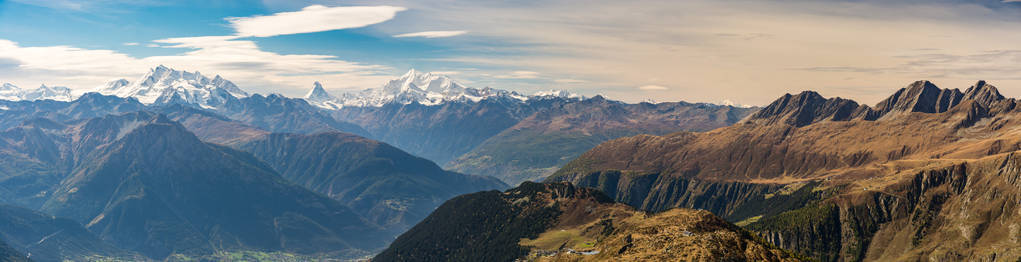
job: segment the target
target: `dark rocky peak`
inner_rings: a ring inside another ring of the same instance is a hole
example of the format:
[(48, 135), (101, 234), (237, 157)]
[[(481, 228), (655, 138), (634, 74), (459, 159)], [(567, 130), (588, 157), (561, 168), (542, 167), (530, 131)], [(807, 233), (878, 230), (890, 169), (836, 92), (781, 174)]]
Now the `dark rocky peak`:
[(878, 115), (882, 116), (892, 112), (907, 112), (940, 113), (945, 112), (960, 103), (964, 99), (964, 94), (957, 89), (941, 89), (929, 81), (917, 81), (904, 88), (902, 88), (886, 99), (878, 103), (875, 107)]
[(786, 94), (773, 102), (748, 118), (745, 122), (752, 122), (762, 124), (784, 123), (800, 127), (824, 120), (839, 121), (845, 121), (857, 117), (867, 111), (867, 107), (861, 106), (856, 101), (840, 98), (832, 98), (826, 99), (819, 94), (813, 91), (805, 91), (796, 95)]
[(992, 105), (1005, 99), (1005, 97), (998, 92), (997, 88), (987, 83), (986, 81), (980, 80), (974, 85), (970, 87), (965, 91), (964, 95), (964, 99), (969, 100), (974, 100), (979, 104), (986, 107), (990, 107)]

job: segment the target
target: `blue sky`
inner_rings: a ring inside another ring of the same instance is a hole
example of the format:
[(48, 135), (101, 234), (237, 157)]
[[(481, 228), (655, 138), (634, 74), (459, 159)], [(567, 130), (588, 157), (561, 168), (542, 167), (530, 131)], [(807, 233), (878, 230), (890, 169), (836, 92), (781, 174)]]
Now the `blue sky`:
[(943, 87), (964, 88), (978, 79), (989, 80), (1008, 95), (1021, 95), (1021, 3), (990, 0), (900, 1), (743, 1), (690, 0), (686, 1), (447, 1), (152, 1), (0, 0), (0, 80), (28, 88), (47, 83), (86, 91), (118, 77), (132, 80), (161, 63), (177, 69), (223, 75), (248, 91), (300, 96), (316, 81), (323, 81), (330, 92), (338, 93), (375, 87), (411, 68), (447, 74), (471, 87), (489, 86), (528, 93), (551, 89), (563, 89), (587, 95), (602, 94), (627, 101), (662, 101), (733, 102), (739, 104), (765, 104), (783, 94), (812, 88), (826, 96), (842, 96), (871, 103), (913, 80), (930, 79)]

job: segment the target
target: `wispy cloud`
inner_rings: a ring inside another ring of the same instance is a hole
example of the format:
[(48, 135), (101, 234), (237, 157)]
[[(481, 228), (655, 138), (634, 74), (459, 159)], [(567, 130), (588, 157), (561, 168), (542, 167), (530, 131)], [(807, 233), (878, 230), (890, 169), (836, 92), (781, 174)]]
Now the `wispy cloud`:
[[(385, 82), (390, 76), (382, 72), (390, 71), (387, 67), (344, 61), (335, 56), (307, 54), (282, 54), (261, 50), (254, 41), (232, 39), (228, 35), (207, 37), (192, 37), (163, 39), (154, 41), (166, 48), (188, 48), (192, 50), (181, 54), (138, 58), (114, 51), (86, 49), (66, 46), (24, 47), (12, 41), (0, 39), (0, 59), (12, 61), (15, 65), (12, 70), (0, 71), (0, 77), (17, 76), (22, 85), (32, 85), (42, 82), (64, 85), (81, 90), (100, 85), (112, 79), (137, 77), (148, 68), (161, 64), (179, 69), (219, 74), (250, 91), (262, 93), (300, 93), (309, 88), (308, 84), (318, 80), (344, 84), (331, 86), (340, 89), (361, 89)], [(62, 58), (57, 61), (53, 57)]]
[(566, 78), (564, 79), (555, 79), (554, 81), (555, 83), (564, 84), (573, 84), (584, 83), (588, 81), (577, 79), (572, 79)]
[(429, 73), (431, 74), (438, 75), (444, 75), (448, 76), (457, 75), (461, 73), (462, 72), (456, 71), (433, 71)]
[(393, 36), (398, 38), (413, 37), (436, 38), (451, 37), (465, 34), (469, 31), (425, 31), (421, 32), (409, 33), (395, 35)]
[(363, 27), (384, 22), (393, 19), (397, 12), (407, 10), (403, 7), (389, 6), (356, 6), (328, 7), (320, 5), (313, 5), (304, 8), (300, 11), (276, 13), (271, 15), (261, 16), (227, 18), (227, 20), (236, 31), (238, 36), (268, 37), (273, 36), (328, 31)]
[(505, 74), (497, 75), (493, 76), (494, 78), (501, 79), (535, 79), (539, 77), (540, 73), (532, 71), (515, 71)]
[(137, 46), (140, 44), (137, 42), (125, 42), (127, 43), (123, 43), (123, 45), (128, 46)]
[[(657, 93), (658, 100), (719, 101), (727, 99), (744, 104), (762, 104), (774, 100), (777, 94), (814, 90), (829, 96), (846, 96), (869, 104), (885, 97), (886, 92), (863, 94), (832, 88), (836, 86), (886, 86), (891, 90), (915, 80), (941, 74), (948, 77), (933, 79), (946, 87), (966, 87), (976, 79), (985, 78), (1001, 86), (1021, 85), (1021, 81), (1008, 81), (1016, 73), (1005, 73), (1019, 63), (1011, 55), (985, 61), (947, 60), (900, 57), (907, 52), (966, 54), (995, 49), (1014, 49), (1021, 40), (1017, 30), (1021, 24), (1020, 11), (997, 2), (948, 0), (858, 1), (763, 1), (745, 0), (723, 1), (704, 0), (674, 1), (637, 0), (633, 1), (594, 0), (583, 5), (568, 1), (542, 1), (525, 5), (463, 2), (456, 8), (411, 2), (401, 3), (416, 12), (407, 14), (423, 20), (402, 19), (380, 26), (390, 32), (403, 33), (407, 28), (420, 29), (457, 26), (458, 30), (469, 30), (474, 37), (499, 46), (478, 46), (482, 52), (454, 54), (440, 61), (485, 68), (528, 68), (542, 73), (551, 82), (525, 81), (503, 81), (503, 85), (514, 85), (537, 89), (563, 78), (588, 80), (586, 85), (573, 85), (571, 91), (585, 93), (602, 92), (612, 97), (639, 102), (649, 95), (635, 88), (651, 83), (667, 89)], [(939, 50), (910, 51), (925, 47)], [(998, 67), (1004, 70), (980, 72)], [(495, 80), (488, 85), (501, 85)]]
[(645, 85), (637, 87), (638, 89), (648, 91), (656, 91), (669, 90), (669, 88), (664, 86), (658, 85)]

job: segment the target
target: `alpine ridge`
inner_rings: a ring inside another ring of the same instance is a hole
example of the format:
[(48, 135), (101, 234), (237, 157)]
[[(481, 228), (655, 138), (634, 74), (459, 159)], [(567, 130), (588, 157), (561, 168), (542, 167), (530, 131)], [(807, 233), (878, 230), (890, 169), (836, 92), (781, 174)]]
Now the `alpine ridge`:
[(531, 99), (568, 98), (577, 99), (583, 99), (584, 97), (561, 90), (554, 90), (539, 92), (531, 96), (509, 91), (487, 87), (479, 89), (465, 86), (444, 75), (420, 72), (411, 68), (407, 73), (395, 79), (389, 81), (379, 88), (366, 89), (359, 92), (345, 93), (338, 97), (328, 94), (319, 82), (314, 83), (313, 87), (304, 98), (312, 104), (323, 108), (335, 110), (345, 107), (381, 107), (387, 104), (408, 104), (415, 103), (428, 106), (437, 105), (448, 102), (478, 102), (482, 100), (498, 98), (514, 100), (521, 102)]
[(133, 97), (145, 104), (163, 104), (180, 103), (193, 104), (205, 108), (215, 108), (222, 107), (240, 98), (247, 97), (248, 93), (243, 91), (231, 82), (217, 75), (213, 78), (209, 78), (198, 72), (179, 71), (159, 64), (133, 83), (123, 79), (115, 80), (102, 87), (98, 87), (95, 91), (102, 94), (124, 97)]
[(4, 83), (0, 88), (0, 100), (17, 101), (55, 100), (56, 101), (69, 101), (74, 99), (72, 92), (69, 88), (60, 86), (52, 86), (42, 85), (35, 89), (25, 90), (9, 83)]
[(1013, 261), (1021, 255), (1008, 246), (1018, 246), (1012, 235), (1019, 223), (1015, 199), (1021, 196), (1021, 190), (1013, 186), (1019, 173), (1013, 166), (1021, 141), (1016, 134), (1017, 100), (1003, 97), (994, 86), (981, 80), (963, 92), (958, 89), (942, 89), (927, 81), (918, 81), (900, 89), (871, 108), (842, 98), (825, 98), (812, 91), (783, 96), (740, 123), (703, 133), (682, 132), (660, 136), (640, 135), (612, 140), (593, 148), (552, 175), (547, 181), (569, 181), (575, 185), (599, 188), (618, 201), (649, 211), (661, 211), (677, 207), (705, 209), (758, 233), (773, 244), (822, 261), (897, 260), (974, 260), (993, 257)]

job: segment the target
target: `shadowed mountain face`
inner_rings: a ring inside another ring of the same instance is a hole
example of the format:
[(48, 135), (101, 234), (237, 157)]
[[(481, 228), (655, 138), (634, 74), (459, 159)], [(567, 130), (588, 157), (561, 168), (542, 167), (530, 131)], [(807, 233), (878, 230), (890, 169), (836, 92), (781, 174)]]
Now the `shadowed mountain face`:
[[(18, 252), (15, 254), (10, 254), (0, 249), (0, 261), (19, 261), (10, 259), (15, 256), (23, 258), (27, 256), (36, 261), (51, 261), (80, 260), (88, 257), (99, 258), (114, 258), (138, 260), (145, 258), (140, 255), (119, 249), (108, 243), (99, 239), (76, 222), (68, 219), (59, 218), (22, 208), (4, 205), (0, 207), (0, 239), (4, 240), (10, 251)], [(20, 261), (28, 261), (24, 259)]]
[[(1012, 236), (1021, 223), (1014, 215), (1021, 190), (1013, 186), (1020, 172), (1010, 167), (1014, 151), (1021, 149), (1021, 137), (1017, 133), (1017, 100), (1005, 98), (990, 84), (981, 81), (964, 92), (954, 89), (941, 89), (926, 81), (919, 81), (899, 90), (873, 108), (840, 98), (826, 99), (813, 92), (784, 96), (736, 125), (702, 133), (679, 133), (662, 136), (643, 135), (618, 139), (601, 144), (565, 166), (549, 179), (600, 188), (617, 200), (647, 210), (658, 211), (675, 207), (702, 208), (751, 228), (776, 245), (798, 251), (824, 261), (851, 260), (967, 260), (990, 257), (1013, 259), (1021, 255), (1008, 247), (1018, 245)], [(1007, 199), (1002, 205), (990, 199)]]
[[(353, 257), (383, 246), (387, 240), (419, 221), (446, 199), (460, 194), (507, 187), (496, 179), (444, 171), (430, 161), (412, 156), (388, 145), (351, 134), (330, 132), (312, 135), (277, 134), (204, 110), (180, 104), (150, 108), (168, 116), (141, 111), (92, 119), (56, 121), (44, 118), (33, 118), (0, 133), (0, 155), (6, 163), (0, 170), (0, 191), (5, 202), (33, 208), (77, 221), (103, 239), (154, 258), (177, 254), (193, 257), (204, 257), (214, 251), (247, 250), (275, 251), (336, 257)], [(254, 156), (208, 142), (229, 145), (259, 155)], [(219, 181), (209, 173), (235, 178)], [(249, 224), (228, 222), (252, 219)], [(350, 237), (356, 235), (360, 240), (350, 244)], [(322, 197), (304, 190), (315, 191), (329, 197)], [(302, 187), (282, 187), (293, 182)]]
[(460, 174), (443, 170), (431, 161), (413, 156), (386, 144), (350, 134), (338, 133), (321, 133), (313, 135), (272, 134), (237, 145), (238, 149), (251, 153), (277, 170), (286, 179), (344, 203), (370, 220), (395, 232), (401, 232), (419, 221), (445, 200), (460, 194), (504, 188), (505, 184), (493, 178)]
[(80, 223), (100, 238), (122, 248), (137, 251), (151, 258), (161, 259), (173, 254), (201, 256), (218, 251), (246, 250), (271, 251), (339, 257), (364, 256), (366, 251), (383, 246), (389, 237), (378, 226), (365, 220), (345, 205), (286, 181), (270, 167), (249, 154), (222, 146), (203, 142), (179, 124), (163, 116), (145, 112), (136, 112), (62, 124), (43, 120), (31, 121), (0, 135), (8, 143), (0, 145), (9, 167), (33, 167), (5, 173), (5, 193), (15, 197), (7, 201), (39, 207), (42, 211)]
[(27, 257), (11, 247), (4, 242), (0, 241), (0, 260), (4, 261), (17, 262), (24, 262), (31, 261)]
[(705, 211), (677, 209), (653, 215), (638, 211), (621, 204), (614, 204), (612, 200), (598, 191), (586, 188), (578, 188), (566, 183), (541, 184), (527, 182), (505, 192), (490, 191), (460, 196), (446, 202), (421, 223), (399, 237), (385, 250), (375, 257), (373, 261), (512, 261), (518, 259), (549, 261), (601, 261), (612, 260), (633, 261), (706, 260), (729, 261), (797, 261), (784, 251), (772, 248), (733, 225)]

